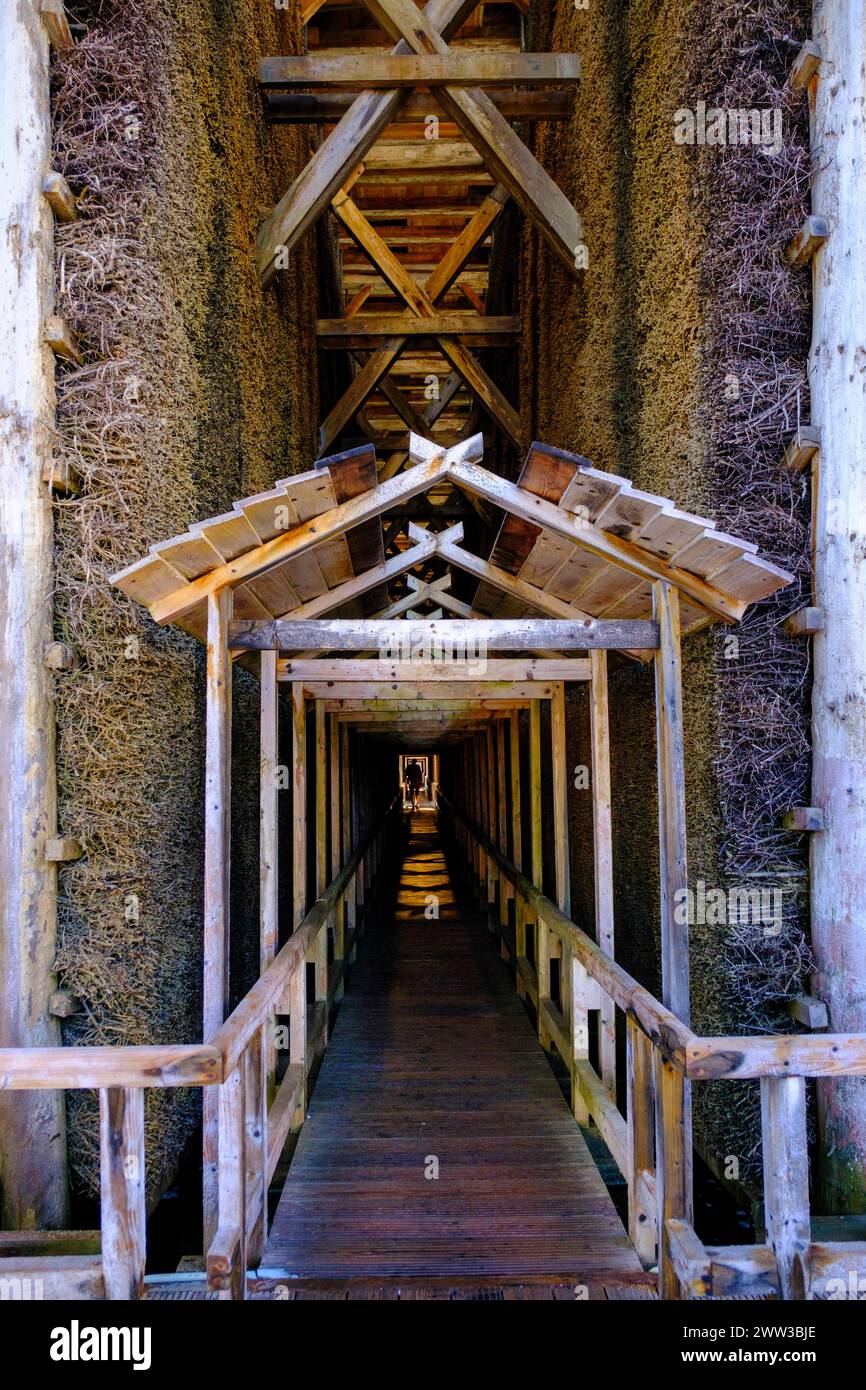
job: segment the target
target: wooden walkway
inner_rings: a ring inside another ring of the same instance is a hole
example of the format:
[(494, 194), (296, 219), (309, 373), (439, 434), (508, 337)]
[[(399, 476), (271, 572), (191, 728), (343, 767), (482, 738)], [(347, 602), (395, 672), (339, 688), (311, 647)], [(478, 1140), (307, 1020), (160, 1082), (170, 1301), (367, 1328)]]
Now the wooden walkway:
[[(304, 1280), (551, 1278), (592, 1287), (646, 1282), (642, 1269), (536, 1038), (490, 933), (476, 912), (456, 899), (432, 811), (411, 815), (406, 852), (389, 901), (381, 900), (370, 924), (323, 1063), (262, 1262), (262, 1271)], [(436, 894), (439, 920), (424, 916)]]

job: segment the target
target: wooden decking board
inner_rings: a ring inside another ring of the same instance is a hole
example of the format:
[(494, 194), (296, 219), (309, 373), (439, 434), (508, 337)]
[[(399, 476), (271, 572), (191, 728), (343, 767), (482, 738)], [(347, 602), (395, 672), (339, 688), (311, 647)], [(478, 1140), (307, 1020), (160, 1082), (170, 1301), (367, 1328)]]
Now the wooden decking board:
[[(643, 1280), (639, 1262), (536, 1038), (486, 924), (458, 897), (438, 842), (433, 814), (415, 814), (399, 879), (367, 930), (315, 1089), (262, 1261), (263, 1271), (282, 1270), (290, 1280), (367, 1280), (352, 1287), (352, 1298), (554, 1298), (553, 1285), (529, 1293), (522, 1278), (562, 1278), (563, 1296), (574, 1297), (573, 1285), (592, 1280), (601, 1299), (604, 1286)], [(379, 1279), (444, 1279), (511, 1279), (510, 1288), (391, 1287)], [(428, 893), (439, 894), (443, 913), (438, 921), (423, 917)], [(423, 1171), (431, 1153), (439, 1160), (439, 1179), (427, 1180)], [(340, 1293), (293, 1288), (293, 1297), (340, 1297)]]

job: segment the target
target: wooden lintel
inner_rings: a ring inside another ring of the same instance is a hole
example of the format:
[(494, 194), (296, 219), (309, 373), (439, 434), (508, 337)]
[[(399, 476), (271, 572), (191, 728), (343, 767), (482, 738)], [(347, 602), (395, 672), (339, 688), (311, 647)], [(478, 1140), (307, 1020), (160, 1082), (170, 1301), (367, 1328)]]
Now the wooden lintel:
[(407, 643), (428, 639), (457, 650), (519, 651), (541, 647), (565, 651), (612, 650), (635, 647), (654, 650), (658, 645), (658, 622), (646, 620), (585, 618), (580, 620), (542, 619), (449, 619), (413, 625), (402, 622), (345, 619), (297, 620), (290, 617), (280, 620), (234, 620), (230, 626), (229, 644), (232, 649), (274, 649), (282, 651), (338, 651), (361, 652), (372, 648), (402, 650)]
[(515, 316), (483, 316), (473, 312), (456, 312), (444, 314), (437, 314), (421, 319), (395, 314), (359, 314), (350, 319), (344, 318), (318, 319), (316, 327), (317, 338), (327, 340), (340, 340), (340, 345), (345, 347), (346, 341), (393, 338), (399, 335), (405, 337), (471, 336), (489, 338), (497, 342), (514, 341), (519, 333), (519, 319)]
[[(268, 92), (264, 93), (265, 116), (270, 123), (286, 123), (319, 124), (339, 121), (355, 100), (350, 92), (331, 91), (295, 92)], [(528, 120), (568, 120), (574, 113), (575, 91), (573, 87), (560, 90), (522, 89), (491, 90), (490, 99), (504, 117)], [(399, 114), (404, 121), (423, 121), (437, 105), (428, 93), (413, 93)]]
[(580, 79), (580, 60), (577, 54), (547, 53), (515, 53), (447, 50), (441, 53), (347, 53), (336, 56), (316, 54), (263, 58), (259, 64), (258, 80), (261, 89), (335, 87), (358, 91), (412, 88), (510, 87), (515, 85), (576, 84)]
[(322, 682), (383, 682), (387, 688), (402, 683), (478, 682), (583, 681), (590, 679), (589, 661), (579, 658), (564, 658), (557, 660), (542, 658), (497, 659), (481, 656), (473, 658), (436, 661), (357, 659), (348, 658), (331, 660), (324, 658), (290, 660), (278, 662), (278, 678), (307, 686), (311, 684), (320, 686)]

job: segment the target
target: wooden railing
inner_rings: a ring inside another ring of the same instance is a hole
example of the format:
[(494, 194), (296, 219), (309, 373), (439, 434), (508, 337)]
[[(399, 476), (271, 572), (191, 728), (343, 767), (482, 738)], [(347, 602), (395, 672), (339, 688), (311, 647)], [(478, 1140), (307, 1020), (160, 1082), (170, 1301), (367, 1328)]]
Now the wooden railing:
[[(515, 897), (517, 930), (512, 932), (507, 912), (489, 913), (514, 964), (518, 990), (530, 997), (537, 1013), (540, 1042), (549, 1050), (552, 1045), (570, 1073), (575, 1110), (589, 1113), (629, 1186), (629, 1236), (646, 1267), (658, 1261), (660, 1294), (666, 1298), (760, 1296), (802, 1300), (818, 1293), (843, 1297), (866, 1273), (866, 1242), (815, 1242), (811, 1238), (805, 1080), (814, 1076), (866, 1075), (866, 1034), (814, 1034), (740, 1037), (703, 1037), (695, 1034), (609, 956), (496, 848), (476, 824), (439, 789), (439, 804), (451, 817), (456, 837), (475, 873), (483, 904), (489, 905), (489, 870), (498, 877), (501, 909), (505, 895)], [(708, 1248), (699, 1240), (693, 1226), (689, 1111), (691, 1082), (721, 1079), (760, 1080), (766, 1244)], [(614, 1095), (591, 1063), (584, 1019), (588, 1010), (603, 1013), (606, 1000), (625, 1015), (627, 1060), (625, 1117), (618, 1109)], [(570, 969), (571, 989), (563, 989), (564, 1013), (551, 998), (550, 951), (538, 947), (538, 933), (550, 932), (562, 948), (561, 970)], [(534, 962), (525, 953), (526, 934), (534, 931)], [(486, 869), (478, 874), (479, 855)]]
[[(100, 1240), (100, 1254), (39, 1254), (45, 1233), (0, 1233), (0, 1246), (17, 1252), (0, 1259), (0, 1279), (17, 1282), (49, 1299), (137, 1299), (143, 1295), (146, 1254), (146, 1199), (144, 1139), (144, 1089), (169, 1086), (219, 1087), (219, 1132), (215, 1163), (218, 1194), (218, 1225), (206, 1251), (207, 1287), (244, 1299), (247, 1268), (258, 1263), (267, 1231), (268, 1189), (288, 1137), (303, 1125), (309, 1073), (326, 1044), (331, 1008), (341, 995), (346, 968), (354, 956), (356, 935), (362, 930), (364, 910), (381, 861), (385, 834), (401, 798), (396, 797), (382, 820), (359, 846), (243, 1000), (206, 1045), (0, 1049), (0, 1087), (10, 1089), (98, 1089), (100, 1102), (100, 1233), (88, 1233), (90, 1246)], [(289, 1064), (280, 1075), (276, 1066), (278, 1021), (288, 1017)], [(51, 1233), (53, 1250), (74, 1250), (82, 1233)], [(307, 963), (317, 962), (315, 1004), (308, 1008)], [(321, 949), (321, 936), (330, 927), (333, 932), (333, 958)], [(352, 912), (343, 912), (347, 897), (351, 897)]]

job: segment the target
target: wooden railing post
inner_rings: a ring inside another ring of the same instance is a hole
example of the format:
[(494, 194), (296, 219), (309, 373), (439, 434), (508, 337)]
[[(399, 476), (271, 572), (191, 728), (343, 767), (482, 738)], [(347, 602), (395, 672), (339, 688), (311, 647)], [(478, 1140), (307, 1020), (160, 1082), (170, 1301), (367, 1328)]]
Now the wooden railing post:
[[(278, 706), (277, 653), (273, 649), (261, 653), (260, 686), (260, 974), (265, 971), (275, 956), (277, 947), (279, 894), (278, 875)], [(275, 1031), (276, 1017), (269, 1019), (265, 1058), (267, 1094), (273, 1091), (276, 1064)]]
[[(203, 981), (203, 1038), (208, 1042), (226, 1018), (229, 1004), (229, 922), (232, 670), (228, 644), (228, 626), (232, 612), (232, 591), (227, 587), (207, 596), (207, 653), (204, 866)], [(216, 1230), (218, 1195), (218, 1103), (214, 1089), (205, 1088), (202, 1098), (203, 1134), (203, 1247), (207, 1249)]]
[(658, 1212), (659, 1291), (662, 1298), (675, 1300), (681, 1298), (681, 1287), (670, 1255), (669, 1236), (665, 1224), (669, 1218), (678, 1218), (693, 1226), (692, 1192), (691, 1133), (688, 1085), (682, 1072), (655, 1050), (656, 1110), (656, 1184)]
[[(518, 869), (522, 869), (522, 823), (520, 745), (520, 710), (516, 709), (511, 711), (509, 718), (509, 763), (511, 802), (511, 826), (512, 860)], [(522, 896), (514, 891), (515, 917), (515, 955), (517, 964), (526, 957), (526, 943), (525, 908)], [(519, 968), (517, 974), (517, 988), (520, 996), (524, 998), (526, 991)]]
[(113, 1087), (99, 1091), (100, 1129), (101, 1245), (106, 1296), (109, 1300), (130, 1301), (142, 1296), (146, 1254), (146, 1219), (144, 1129), (144, 1090), (137, 1087)]
[[(653, 587), (653, 611), (659, 626), (659, 647), (655, 654), (655, 682), (662, 985), (662, 1001), (685, 1025), (690, 1021), (688, 924), (678, 920), (677, 897), (688, 885), (685, 807), (685, 789), (679, 594), (670, 584), (659, 580)], [(690, 1088), (684, 1076), (658, 1055), (657, 1060), (657, 1179), (660, 1211), (659, 1254), (662, 1297), (678, 1298), (680, 1288), (669, 1257), (665, 1220), (671, 1217), (692, 1222), (692, 1149)]]
[(248, 1213), (247, 1238), (248, 1242), (247, 1259), (251, 1268), (259, 1265), (267, 1233), (268, 1196), (267, 1151), (267, 1083), (265, 1067), (268, 1043), (268, 1027), (263, 1027), (256, 1034), (245, 1053), (244, 1082), (246, 1178), (245, 1220)]
[(307, 1004), (306, 960), (304, 956), (295, 967), (289, 980), (289, 1064), (301, 1066), (303, 1081), (299, 1096), (299, 1109), (303, 1115), (306, 1109), (307, 1041)]
[[(530, 757), (529, 770), (530, 789), (531, 875), (533, 885), (541, 891), (543, 884), (542, 827), (541, 800), (541, 715), (540, 702), (534, 699), (530, 704), (529, 750)], [(548, 948), (549, 934), (547, 927), (535, 913), (535, 961), (538, 997), (538, 1036), (542, 1046), (548, 1046), (543, 1021), (542, 998), (550, 998), (550, 977)]]
[[(331, 882), (336, 878), (341, 866), (341, 809), (340, 800), (341, 792), (340, 761), (341, 749), (340, 728), (337, 713), (331, 713), (329, 717), (329, 786), (330, 808), (330, 870)], [(339, 1003), (344, 993), (344, 960), (346, 911), (342, 897), (335, 908), (332, 922), (335, 970), (341, 972), (335, 995), (335, 1002)]]
[(627, 1049), (627, 1109), (628, 1143), (629, 1236), (642, 1263), (647, 1267), (656, 1262), (658, 1218), (656, 1209), (647, 1210), (645, 1191), (645, 1175), (655, 1175), (655, 1104), (653, 1050), (652, 1043), (631, 1017), (627, 1017), (626, 1045)]
[(764, 1200), (767, 1240), (775, 1256), (778, 1272), (780, 1297), (784, 1300), (803, 1300), (809, 1296), (809, 1253), (811, 1238), (805, 1079), (801, 1076), (780, 1077), (762, 1077), (760, 1083), (763, 1150)]
[(292, 688), (293, 821), (292, 829), (293, 897), (293, 929), (297, 930), (306, 915), (307, 905), (307, 855), (306, 726), (306, 711), (303, 685), (294, 681)]
[(247, 1245), (246, 1230), (246, 1167), (245, 1144), (246, 1137), (245, 1114), (246, 1108), (245, 1063), (243, 1059), (219, 1088), (219, 1197), (217, 1233), (207, 1254), (208, 1281), (211, 1286), (230, 1293), (232, 1300), (244, 1300), (246, 1296)]
[[(507, 829), (508, 823), (506, 750), (505, 735), (505, 717), (500, 717), (496, 723), (496, 780), (497, 822), (497, 843), (500, 853), (507, 857)], [(499, 898), (499, 925), (501, 931), (509, 922), (508, 900), (511, 894), (509, 881), (504, 875), (498, 874)]]
[[(327, 804), (328, 772), (326, 744), (326, 717), (323, 699), (315, 699), (315, 819), (315, 889), (317, 899), (323, 895), (328, 885), (328, 856), (327, 852), (328, 810)], [(328, 987), (328, 930), (326, 925), (319, 931), (314, 950), (315, 978), (315, 996), (317, 1004), (324, 1004), (327, 1009)], [(327, 1017), (324, 1026), (324, 1035), (327, 1042)]]
[[(594, 650), (590, 654), (591, 681), (590, 696), (591, 783), (592, 787), (594, 860), (595, 932), (596, 941), (610, 957), (614, 958), (613, 868), (607, 655), (605, 651)], [(602, 1079), (612, 1097), (616, 1099), (616, 1013), (614, 1003), (605, 995), (601, 1000), (599, 1052)]]
[[(487, 813), (485, 831), (488, 841), (493, 845), (496, 840), (496, 782), (494, 729), (489, 717), (483, 735), (484, 741), (487, 788)], [(498, 878), (498, 870), (494, 860), (488, 856), (487, 871), (487, 903), (488, 925), (491, 930), (495, 930), (493, 909), (496, 901)]]

